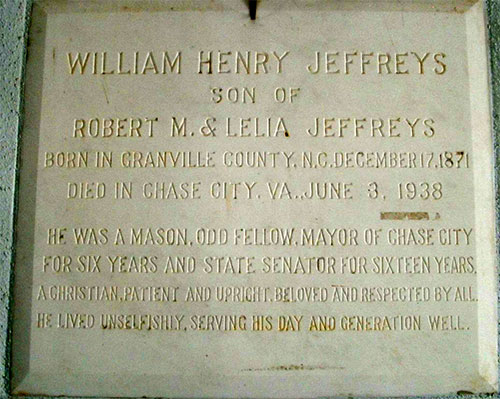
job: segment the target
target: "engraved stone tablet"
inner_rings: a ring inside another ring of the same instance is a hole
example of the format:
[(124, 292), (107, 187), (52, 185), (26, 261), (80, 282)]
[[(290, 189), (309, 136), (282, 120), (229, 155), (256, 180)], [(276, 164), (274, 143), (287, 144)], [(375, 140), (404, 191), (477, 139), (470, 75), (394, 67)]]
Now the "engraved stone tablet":
[(149, 397), (322, 397), (338, 395), (411, 395), (497, 391), (495, 216), (493, 202), (493, 159), (484, 10), (482, 1), (259, 1), (256, 21), (250, 20), (246, 1), (60, 1), (35, 2), (26, 70), (26, 108), (22, 138), (15, 276), (12, 389), (14, 394)]

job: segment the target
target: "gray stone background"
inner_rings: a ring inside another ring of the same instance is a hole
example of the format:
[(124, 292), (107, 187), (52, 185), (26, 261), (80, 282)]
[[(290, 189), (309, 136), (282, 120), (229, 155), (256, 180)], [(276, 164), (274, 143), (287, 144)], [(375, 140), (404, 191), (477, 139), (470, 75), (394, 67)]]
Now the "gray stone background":
[[(10, 362), (10, 333), (9, 322), (11, 301), (10, 297), (14, 249), (13, 244), (13, 235), (14, 227), (13, 218), (16, 201), (16, 191), (18, 142), (23, 120), (23, 72), (26, 55), (27, 31), (29, 23), (32, 0), (0, 0), (0, 371), (1, 375), (0, 386), (0, 398), (9, 398)], [(495, 151), (497, 181), (496, 196), (497, 214), (500, 214), (499, 182), (500, 168), (500, 52), (500, 0), (485, 0), (487, 4), (489, 23), (492, 92), (494, 129), (496, 138)], [(469, 395), (465, 392), (460, 392), (455, 396), (450, 396), (446, 398), (483, 398), (500, 397), (496, 395)], [(497, 231), (497, 242), (499, 237)]]

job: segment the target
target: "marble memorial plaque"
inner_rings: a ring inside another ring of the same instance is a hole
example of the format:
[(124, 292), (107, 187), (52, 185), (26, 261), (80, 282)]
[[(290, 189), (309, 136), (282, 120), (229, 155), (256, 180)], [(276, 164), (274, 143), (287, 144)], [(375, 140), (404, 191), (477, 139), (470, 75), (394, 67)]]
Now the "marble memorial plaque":
[(12, 393), (20, 395), (58, 395), (148, 397), (322, 397), (338, 395), (412, 395), (497, 391), (496, 267), (492, 137), (484, 8), (482, 1), (259, 1), (256, 20), (250, 20), (247, 1), (53, 1), (35, 1), (30, 32), (26, 73), (25, 119), (22, 134), (14, 303)]

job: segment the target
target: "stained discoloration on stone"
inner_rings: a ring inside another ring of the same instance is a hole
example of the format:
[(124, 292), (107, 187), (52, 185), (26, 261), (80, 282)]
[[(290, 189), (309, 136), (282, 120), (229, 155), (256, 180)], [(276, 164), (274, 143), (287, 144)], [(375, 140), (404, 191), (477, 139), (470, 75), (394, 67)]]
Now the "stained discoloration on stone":
[(337, 367), (333, 366), (317, 365), (291, 364), (289, 365), (283, 365), (265, 368), (254, 368), (244, 369), (241, 371), (256, 371), (254, 372), (261, 371), (292, 371), (301, 370), (305, 371), (320, 370), (342, 370), (346, 368), (339, 366)]
[(429, 213), (427, 212), (381, 212), (380, 216), (381, 220), (429, 220)]

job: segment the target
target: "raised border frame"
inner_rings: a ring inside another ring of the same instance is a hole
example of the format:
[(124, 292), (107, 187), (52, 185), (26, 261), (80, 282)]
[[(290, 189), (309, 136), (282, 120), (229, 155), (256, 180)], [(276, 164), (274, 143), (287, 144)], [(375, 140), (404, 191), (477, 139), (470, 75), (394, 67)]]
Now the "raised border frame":
[[(9, 398), (10, 394), (11, 301), (13, 260), (15, 255), (14, 236), (14, 218), (17, 207), (17, 191), (19, 134), (23, 124), (23, 110), (24, 70), (28, 40), (27, 32), (30, 20), (33, 0), (1, 0), (0, 9), (0, 69), (1, 73), (0, 86), (0, 250), (0, 369), (1, 373), (0, 398)], [(500, 255), (500, 217), (500, 141), (500, 0), (485, 0), (488, 14), (489, 47), (491, 72), (490, 77), (492, 100), (492, 116), (495, 139), (494, 145), (496, 181), (497, 243), (497, 256)], [(463, 397), (468, 392), (460, 392), (451, 396), (431, 396), (435, 398), (449, 399)], [(493, 394), (473, 397), (497, 397)], [(500, 293), (496, 294), (500, 300)], [(500, 274), (498, 279), (500, 284)]]

